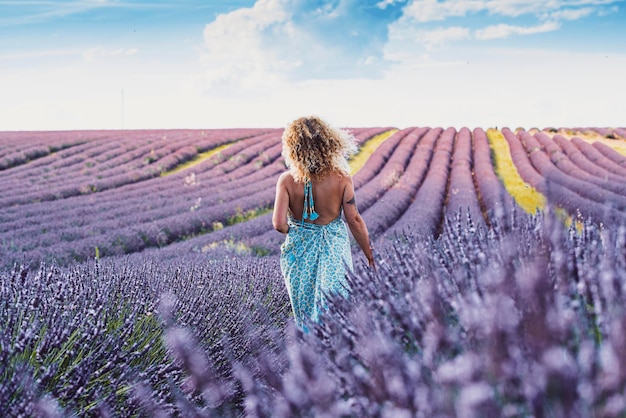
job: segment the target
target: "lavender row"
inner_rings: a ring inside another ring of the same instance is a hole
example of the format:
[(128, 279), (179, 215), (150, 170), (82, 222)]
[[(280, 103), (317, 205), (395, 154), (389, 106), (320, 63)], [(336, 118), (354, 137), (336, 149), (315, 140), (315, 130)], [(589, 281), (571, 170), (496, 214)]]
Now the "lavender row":
[(605, 144), (601, 142), (596, 141), (592, 145), (598, 149), (602, 154), (620, 166), (626, 169), (626, 156), (619, 153), (612, 148)]
[[(210, 361), (213, 352), (194, 342), (193, 327), (184, 332), (174, 324), (167, 326), (165, 341), (185, 369), (188, 380), (196, 383), (192, 388), (184, 387), (175, 402), (158, 403), (151, 400), (149, 391), (143, 392), (142, 404), (153, 413), (201, 416), (257, 416), (288, 417), (296, 415), (319, 416), (552, 416), (557, 417), (620, 416), (623, 410), (620, 399), (626, 388), (626, 366), (620, 353), (626, 344), (626, 301), (621, 290), (626, 274), (626, 259), (623, 250), (626, 229), (618, 227), (604, 230), (592, 223), (564, 228), (561, 220), (549, 214), (525, 218), (512, 228), (481, 236), (468, 228), (446, 229), (439, 239), (409, 235), (405, 243), (397, 242), (378, 253), (379, 270), (375, 273), (360, 265), (349, 281), (353, 290), (350, 301), (334, 297), (320, 324), (310, 324), (311, 333), (303, 335), (288, 327), (286, 337), (266, 329), (275, 340), (264, 350), (250, 352), (244, 365), (226, 378)], [(241, 360), (229, 364), (241, 365)]]
[(275, 338), (283, 338), (280, 332), (290, 310), (283, 286), (278, 286), (280, 273), (274, 260), (248, 260), (241, 257), (227, 262), (189, 263), (182, 259), (172, 264), (157, 263), (154, 259), (104, 261), (64, 269), (43, 266), (38, 270), (18, 269), (0, 272), (0, 370), (4, 379), (0, 389), (0, 403), (3, 416), (40, 416), (55, 417), (78, 416), (154, 416), (141, 400), (148, 400), (160, 409), (173, 413), (179, 387), (186, 386), (183, 365), (176, 360), (173, 327), (183, 327), (192, 330), (203, 356), (209, 353), (211, 366), (219, 369), (214, 378), (229, 381), (236, 369), (231, 361), (247, 367), (257, 344), (264, 347), (264, 353), (269, 354)]
[[(185, 187), (185, 185), (192, 186), (200, 185), (204, 188), (203, 182), (196, 177), (194, 169), (192, 181), (187, 181), (185, 176), (175, 175), (164, 177), (158, 177), (136, 184), (128, 184), (88, 196), (78, 196), (68, 201), (51, 202), (51, 206), (59, 206), (69, 215), (76, 211), (83, 216), (100, 216), (103, 212), (107, 213), (118, 208), (123, 208), (137, 204), (142, 205), (153, 202), (144, 198), (148, 195), (176, 198), (171, 194), (195, 191), (195, 187)], [(209, 178), (209, 185), (219, 182), (223, 184), (219, 179), (223, 174), (235, 170), (238, 166), (245, 165), (254, 156), (243, 145), (235, 147), (229, 147), (230, 151), (216, 156), (210, 160), (213, 170), (208, 172)], [(40, 205), (35, 204), (12, 209), (8, 208), (5, 212), (5, 219), (20, 219), (36, 217), (44, 220), (46, 215), (41, 213), (44, 208)], [(271, 137), (260, 141), (260, 145), (266, 146), (274, 141)], [(268, 162), (264, 159), (260, 159), (256, 164), (259, 169)], [(115, 182), (118, 177), (114, 177), (108, 181)], [(238, 155), (241, 151), (245, 155)], [(262, 148), (257, 151), (261, 152)]]
[[(165, 170), (168, 170), (194, 157), (198, 151), (194, 147), (186, 146), (173, 152), (174, 147), (161, 143), (161, 150), (150, 158), (155, 158), (155, 160), (142, 161), (138, 167), (131, 164), (136, 158), (127, 161), (120, 167), (114, 167), (110, 170), (96, 171), (96, 179), (89, 175), (85, 176), (78, 170), (77, 175), (68, 177), (62, 176), (55, 176), (57, 180), (50, 183), (45, 191), (36, 190), (33, 192), (24, 194), (22, 190), (16, 186), (17, 191), (21, 191), (14, 196), (9, 195), (0, 200), (0, 204), (6, 206), (18, 203), (23, 204), (35, 199), (42, 200), (52, 200), (111, 188), (130, 183), (137, 182), (158, 176)], [(151, 145), (145, 145), (136, 151), (136, 155), (150, 155), (154, 149)], [(10, 176), (4, 180), (10, 184), (23, 183), (24, 179), (15, 179), (12, 183)], [(42, 170), (28, 173), (30, 178), (41, 175)], [(71, 165), (74, 166), (84, 159), (82, 154), (73, 158), (79, 162)], [(218, 139), (213, 146), (217, 146), (224, 142), (227, 138)], [(92, 169), (98, 170), (99, 166)]]
[(606, 128), (596, 127), (576, 127), (572, 128), (562, 128), (558, 129), (550, 128), (549, 130), (552, 132), (567, 131), (581, 134), (592, 135), (599, 135), (604, 137), (608, 139), (617, 139), (619, 138), (626, 139), (626, 128), (612, 128), (604, 127)]
[(144, 257), (156, 257), (161, 261), (170, 260), (175, 261), (180, 258), (182, 254), (197, 261), (208, 260), (216, 258), (216, 253), (220, 254), (225, 253), (229, 254), (233, 257), (248, 256), (269, 256), (279, 254), (281, 244), (284, 240), (284, 235), (274, 230), (272, 226), (272, 215), (271, 211), (247, 221), (224, 226), (211, 232), (198, 235), (182, 241), (175, 242), (162, 248), (154, 247), (147, 248), (141, 252), (133, 253), (130, 257), (138, 260)]
[[(189, 254), (195, 254), (200, 261), (211, 257), (215, 249), (223, 250), (230, 249), (234, 255), (247, 254), (265, 255), (270, 254), (277, 254), (281, 243), (284, 239), (283, 235), (273, 230), (271, 223), (271, 212), (251, 220), (233, 225), (180, 242), (175, 243), (161, 249), (151, 249), (146, 254), (159, 253), (159, 259), (174, 259), (182, 253)], [(388, 128), (371, 128), (367, 129), (351, 129), (358, 143), (362, 143), (374, 136), (390, 129)], [(377, 171), (370, 163), (373, 158), (370, 158), (366, 164), (359, 172), (363, 176), (355, 175), (355, 185), (357, 182), (357, 178), (370, 177)], [(389, 143), (398, 143), (402, 136), (393, 136), (384, 142), (371, 157), (377, 156), (379, 150)], [(380, 164), (384, 164), (384, 160)]]
[(472, 139), (473, 147), (473, 158), (474, 164), (473, 169), (475, 182), (485, 216), (490, 226), (503, 220), (506, 214), (511, 213), (515, 208), (516, 204), (511, 195), (507, 192), (502, 183), (497, 177), (491, 157), (491, 149), (485, 131), (480, 128), (474, 128)]
[(404, 171), (396, 182), (375, 202), (363, 212), (363, 217), (369, 229), (371, 237), (375, 240), (383, 235), (385, 231), (393, 225), (400, 217), (413, 200), (426, 174), (440, 130), (425, 128), (413, 130), (409, 135), (415, 136), (418, 142), (411, 154), (410, 159)]
[(442, 216), (447, 190), (450, 163), (456, 132), (455, 128), (448, 128), (440, 134), (433, 156), (428, 168), (427, 174), (413, 201), (397, 222), (388, 230), (392, 235), (399, 234), (408, 229), (414, 233), (432, 235), (437, 234), (441, 225)]
[(527, 152), (520, 140), (509, 128), (503, 128), (501, 132), (504, 136), (510, 150), (511, 158), (522, 180), (541, 193), (545, 190), (545, 181), (541, 174), (538, 172), (530, 161), (529, 154), (539, 151), (539, 148), (533, 149)]
[(626, 186), (622, 185), (623, 179), (597, 166), (587, 159), (566, 139), (557, 135), (553, 139), (540, 132), (534, 135), (550, 158), (557, 167), (570, 176), (592, 183), (599, 187), (618, 194), (626, 195)]
[[(17, 167), (6, 174), (10, 176), (27, 174), (33, 166), (44, 167), (67, 176), (85, 170), (81, 163), (85, 162), (91, 164), (105, 163), (120, 158), (127, 159), (133, 159), (149, 154), (151, 150), (158, 149), (165, 145), (174, 145), (178, 142), (176, 136), (168, 138), (166, 131), (155, 131), (151, 132), (141, 131), (128, 131), (127, 133), (107, 134), (87, 138), (84, 144), (78, 147), (58, 153), (59, 158), (43, 158), (33, 162), (27, 166)], [(136, 148), (141, 151), (136, 153)]]
[(66, 149), (83, 143), (87, 140), (82, 132), (0, 132), (0, 171), (21, 165), (58, 151)]
[[(506, 128), (502, 131), (511, 149), (513, 160), (517, 167), (521, 177), (539, 192), (553, 200), (555, 204), (561, 206), (573, 215), (594, 216), (596, 220), (607, 223), (619, 221), (623, 216), (620, 212), (577, 193), (573, 190), (580, 189), (578, 181), (573, 181), (551, 163), (548, 156), (542, 152), (540, 144), (527, 132), (520, 132), (519, 137)], [(602, 191), (593, 190), (589, 193), (601, 200)], [(572, 185), (575, 189), (569, 189), (568, 185)]]
[[(134, 214), (139, 220), (130, 217), (113, 219), (107, 222), (96, 222), (78, 226), (69, 225), (62, 230), (48, 230), (44, 233), (25, 234), (23, 229), (3, 233), (0, 251), (4, 262), (24, 254), (44, 252), (49, 254), (62, 264), (76, 260), (84, 260), (93, 256), (97, 246), (101, 255), (122, 254), (139, 251), (150, 246), (163, 246), (196, 234), (212, 230), (217, 223), (225, 224), (239, 213), (270, 207), (273, 201), (276, 176), (256, 184), (250, 185), (247, 189), (233, 195), (231, 200), (205, 207), (200, 204), (196, 210), (169, 214), (162, 217), (144, 218), (141, 213)], [(50, 224), (43, 227), (50, 228)]]
[[(250, 175), (238, 181), (227, 182), (223, 175), (214, 179), (212, 187), (178, 187), (189, 191), (189, 196), (193, 195), (197, 205), (189, 198), (181, 200), (179, 195), (158, 196), (158, 199), (141, 199), (145, 205), (140, 208), (133, 208), (128, 200), (119, 209), (103, 207), (90, 198), (87, 207), (77, 205), (70, 199), (46, 204), (48, 210), (53, 203), (60, 207), (63, 203), (68, 205), (67, 210), (61, 207), (54, 210), (47, 216), (22, 218), (3, 223), (2, 247), (9, 260), (20, 254), (35, 254), (44, 260), (47, 253), (55, 254), (56, 260), (66, 262), (75, 259), (80, 260), (93, 255), (96, 248), (103, 255), (135, 251), (152, 246), (162, 246), (175, 240), (212, 230), (215, 224), (224, 225), (240, 213), (269, 205), (276, 176), (285, 167), (276, 159), (271, 165), (259, 170), (259, 161), (255, 161)], [(176, 222), (190, 212), (191, 207), (195, 213), (196, 218), (206, 215), (196, 227), (180, 232), (161, 233), (158, 226)], [(252, 194), (260, 190), (265, 192), (265, 203), (260, 199), (242, 207), (240, 197)], [(197, 194), (211, 192), (203, 200), (196, 199)], [(131, 223), (133, 232), (116, 234), (118, 230), (128, 230)], [(280, 144), (272, 147), (276, 158), (279, 153)], [(211, 209), (221, 209), (217, 216)], [(247, 157), (240, 157), (237, 161), (244, 162)], [(270, 139), (272, 144), (276, 142), (276, 136)], [(93, 196), (99, 198), (105, 192)], [(148, 206), (155, 208), (147, 211)], [(114, 194), (116, 189), (109, 192)], [(250, 153), (250, 149), (243, 151)]]
[(404, 137), (404, 133), (398, 131), (385, 140), (368, 159), (361, 169), (353, 176), (353, 182), (355, 189), (359, 189), (375, 177), (380, 171), (391, 157), (395, 151), (395, 150)]
[[(131, 181), (136, 181), (138, 178), (155, 175), (155, 169), (149, 167), (145, 168), (147, 162), (142, 161), (139, 166), (134, 168), (132, 165), (117, 167), (112, 170), (113, 176), (109, 178), (106, 177), (112, 171), (100, 171), (101, 167), (94, 167), (93, 170), (97, 170), (98, 178), (105, 178), (106, 180), (91, 179), (87, 176), (82, 175), (82, 170), (78, 174), (78, 178), (74, 180), (75, 186), (73, 187), (68, 186), (67, 183), (72, 181), (64, 176), (58, 176), (64, 183), (60, 189), (70, 189), (71, 192), (76, 193), (76, 189), (90, 191), (95, 190), (112, 187), (121, 181), (124, 183)], [(131, 160), (136, 159), (143, 154), (150, 155), (151, 145), (144, 145), (137, 154), (121, 152), (122, 156), (128, 159), (130, 154)], [(188, 159), (190, 155), (183, 155), (171, 155), (161, 162), (171, 165)], [(203, 146), (213, 147), (223, 143), (227, 138), (219, 138), (212, 144), (206, 144)], [(143, 137), (141, 142), (152, 142), (149, 138)], [(74, 157), (82, 160), (83, 156)], [(146, 172), (141, 172), (142, 166)], [(113, 141), (119, 145), (119, 141)]]
[(555, 150), (551, 154), (552, 158), (548, 156), (548, 150), (543, 148), (538, 138), (547, 138), (540, 135), (533, 136), (524, 131), (518, 134), (522, 143), (527, 150), (533, 149), (538, 151), (530, 154), (531, 161), (541, 175), (545, 177), (547, 181), (554, 182), (572, 191), (585, 198), (614, 207), (620, 210), (626, 209), (626, 196), (607, 190), (603, 189), (592, 182), (593, 177), (576, 167), (562, 152)]
[[(252, 191), (258, 190), (257, 183), (265, 180), (269, 177), (274, 178), (283, 169), (281, 163), (275, 162), (264, 167), (254, 162), (252, 169), (256, 170), (246, 177), (230, 182), (225, 180), (219, 185), (195, 187), (192, 185), (173, 188), (167, 193), (152, 194), (153, 198), (149, 199), (129, 200), (120, 205), (105, 206), (91, 199), (87, 208), (81, 206), (69, 198), (60, 203), (55, 204), (56, 208), (47, 215), (18, 217), (12, 220), (6, 217), (0, 228), (0, 233), (11, 232), (18, 229), (26, 236), (44, 233), (43, 228), (52, 236), (65, 236), (64, 230), (76, 231), (70, 233), (75, 240), (80, 236), (94, 235), (100, 232), (125, 226), (131, 218), (134, 224), (149, 222), (186, 212), (228, 202)], [(57, 207), (67, 205), (67, 209)], [(68, 215), (72, 221), (68, 223)], [(47, 204), (49, 209), (52, 204)]]
[(613, 174), (620, 176), (626, 176), (626, 165), (622, 166), (617, 163), (599, 151), (598, 148), (587, 142), (577, 137), (573, 137), (570, 142), (590, 161), (596, 165), (603, 168)]
[[(258, 254), (276, 254), (284, 237), (280, 234), (273, 230), (271, 223), (271, 212), (248, 221), (228, 226), (227, 224), (222, 228), (184, 241), (175, 243), (161, 249), (151, 249), (148, 253), (158, 252), (160, 260), (164, 257), (168, 259), (177, 257), (180, 253), (191, 254), (196, 254), (199, 260), (211, 257), (214, 249), (229, 249), (235, 254), (247, 253)], [(368, 128), (366, 129), (350, 129), (358, 143), (363, 143), (370, 138), (390, 129), (388, 128)], [(389, 138), (379, 149), (393, 139)], [(365, 166), (360, 172), (368, 172)], [(403, 137), (397, 137), (396, 144)]]
[[(401, 138), (401, 142), (394, 148), (393, 152), (380, 171), (369, 181), (357, 189), (358, 199), (358, 207), (363, 212), (381, 198), (387, 190), (393, 186), (401, 177), (404, 172), (407, 165), (410, 160), (420, 136), (416, 135), (409, 135), (418, 128), (409, 128), (395, 132), (392, 138), (397, 135)], [(438, 134), (435, 129), (434, 135)]]
[(471, 133), (468, 128), (462, 128), (457, 134), (452, 159), (448, 189), (448, 194), (444, 212), (444, 216), (452, 217), (459, 213), (470, 218), (477, 228), (485, 230), (487, 226), (479, 202), (473, 174), (475, 165), (472, 156), (472, 142)]

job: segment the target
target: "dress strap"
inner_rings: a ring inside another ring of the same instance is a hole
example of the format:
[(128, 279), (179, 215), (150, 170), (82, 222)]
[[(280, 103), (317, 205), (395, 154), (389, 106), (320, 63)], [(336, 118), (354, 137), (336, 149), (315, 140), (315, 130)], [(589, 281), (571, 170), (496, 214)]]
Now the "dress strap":
[(315, 212), (314, 205), (311, 180), (310, 179), (305, 182), (304, 189), (304, 206), (302, 220), (309, 219), (312, 221), (315, 221), (319, 215)]

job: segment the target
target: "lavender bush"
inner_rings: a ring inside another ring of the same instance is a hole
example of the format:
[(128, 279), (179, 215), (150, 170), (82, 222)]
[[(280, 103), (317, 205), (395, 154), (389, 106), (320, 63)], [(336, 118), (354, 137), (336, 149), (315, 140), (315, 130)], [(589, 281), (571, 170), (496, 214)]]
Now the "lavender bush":
[[(0, 354), (1, 360), (0, 411), (2, 416), (139, 416), (142, 412), (142, 399), (149, 397), (151, 406), (168, 414), (173, 413), (179, 388), (191, 385), (184, 378), (182, 366), (169, 353), (177, 349), (164, 332), (164, 322), (193, 330), (196, 340), (210, 364), (217, 368), (213, 378), (230, 384), (233, 372), (230, 362), (241, 361), (244, 365), (247, 354), (260, 344), (268, 353), (274, 341), (266, 330), (281, 330), (289, 312), (279, 270), (272, 259), (232, 259), (223, 254), (220, 261), (187, 264), (182, 258), (176, 263), (161, 264), (146, 257), (136, 262), (123, 258), (84, 264), (65, 269), (43, 265), (34, 272), (24, 267), (0, 273)], [(240, 401), (232, 395), (230, 408), (236, 408)], [(196, 398), (189, 392), (189, 399)]]
[(364, 205), (363, 217), (368, 227), (370, 236), (374, 238), (381, 236), (390, 227), (397, 222), (399, 217), (405, 212), (411, 203), (420, 187), (428, 169), (429, 164), (433, 154), (433, 150), (438, 134), (438, 130), (430, 130), (427, 135), (424, 131), (415, 130), (407, 135), (408, 138), (420, 139), (411, 153), (410, 157), (403, 170), (395, 173), (394, 183), (389, 185), (381, 198), (369, 206)]
[(571, 140), (572, 145), (578, 148), (585, 157), (600, 167), (614, 174), (619, 175), (626, 176), (626, 167), (623, 167), (600, 152), (597, 148), (585, 141), (577, 137), (573, 137)]
[[(244, 218), (248, 210), (271, 205), (275, 177), (282, 168), (276, 131), (236, 143), (223, 156), (201, 164), (192, 180), (186, 172), (56, 201), (2, 207), (0, 220), (0, 360), (0, 416), (105, 416), (290, 417), (295, 416), (460, 417), (623, 417), (626, 410), (626, 365), (621, 355), (626, 349), (626, 229), (623, 211), (586, 199), (549, 176), (565, 176), (543, 151), (565, 158), (575, 153), (568, 143), (545, 136), (503, 131), (521, 175), (550, 198), (546, 212), (531, 216), (520, 213), (495, 176), (484, 131), (474, 130), (472, 155), (469, 148), (469, 130), (446, 129), (413, 128), (400, 131), (385, 141), (355, 179), (361, 209), (388, 215), (374, 230), (378, 273), (367, 269), (364, 259), (355, 255), (356, 271), (349, 279), (353, 292), (349, 301), (332, 298), (320, 324), (311, 324), (309, 335), (295, 330), (276, 252), (283, 236), (271, 230), (270, 214), (228, 226), (233, 213)], [(139, 155), (110, 152), (76, 135), (67, 145), (67, 162), (38, 150), (51, 144), (42, 140), (15, 152), (30, 156), (8, 163), (4, 179), (21, 179), (43, 172), (48, 158), (51, 172), (76, 172), (85, 162), (96, 161), (114, 169), (138, 162)], [(473, 195), (456, 202), (449, 195), (449, 184), (472, 188), (474, 179), (485, 214), (459, 211)], [(431, 215), (422, 225), (408, 211), (402, 224), (385, 210), (395, 203), (405, 208), (411, 198)], [(582, 215), (567, 228), (555, 214), (555, 206), (578, 209)], [(134, 252), (129, 256), (112, 256), (75, 265), (71, 259), (93, 259), (94, 255)], [(198, 203), (198, 182), (213, 191)], [(38, 262), (54, 255), (63, 265)], [(462, 168), (453, 181), (451, 161)], [(181, 160), (193, 153), (179, 146)], [(363, 130), (358, 135), (374, 135), (379, 130)], [(130, 141), (118, 145), (133, 153)], [(607, 155), (595, 143), (596, 157)], [(175, 148), (158, 156), (165, 161)], [(153, 138), (155, 142), (166, 146), (165, 138)], [(184, 131), (176, 140), (185, 145)]]
[(487, 227), (481, 208), (473, 175), (475, 163), (472, 158), (472, 142), (470, 130), (464, 126), (457, 134), (452, 158), (449, 183), (448, 188), (448, 197), (445, 208), (446, 215), (450, 217), (455, 213), (461, 211), (467, 211), (478, 227), (483, 228)]
[[(556, 216), (538, 214), (504, 229), (493, 229), (487, 234), (472, 233), (464, 224), (448, 218), (444, 234), (438, 240), (411, 234), (380, 252), (378, 274), (360, 265), (350, 282), (353, 289), (351, 300), (333, 299), (319, 326), (311, 323), (311, 333), (302, 335), (290, 326), (287, 339), (279, 340), (281, 352), (266, 356), (257, 352), (248, 367), (236, 362), (234, 378), (244, 392), (243, 412), (246, 416), (281, 417), (297, 416), (430, 417), (474, 417), (485, 416), (618, 417), (626, 411), (626, 368), (621, 354), (626, 344), (625, 319), (626, 227), (604, 230), (589, 222), (580, 229), (566, 228)], [(215, 404), (207, 408), (216, 385), (202, 360), (193, 361), (188, 334), (186, 348), (175, 350), (203, 396), (203, 407), (186, 400), (177, 407), (182, 414), (191, 411), (197, 416), (220, 416)], [(175, 333), (169, 344), (176, 345)]]
[(294, 329), (276, 257), (252, 258), (223, 252), (203, 254), (216, 260), (180, 257), (159, 265), (149, 255), (110, 259), (63, 269), (43, 266), (37, 271), (18, 269), (0, 274), (3, 306), (0, 310), (3, 378), (0, 400), (7, 416), (140, 416), (505, 416), (621, 416), (625, 406), (626, 373), (620, 354), (625, 346), (626, 226), (603, 229), (590, 222), (568, 228), (550, 212), (533, 217), (512, 216), (506, 228), (472, 230), (463, 220), (448, 217), (438, 239), (406, 231), (400, 240), (379, 243), (377, 273), (371, 272), (357, 256), (356, 274), (349, 279), (353, 291), (350, 301), (333, 298), (321, 321), (305, 336)]
[(443, 216), (443, 209), (446, 201), (448, 180), (450, 169), (450, 162), (456, 134), (456, 129), (451, 127), (443, 131), (437, 140), (432, 157), (428, 164), (428, 171), (415, 197), (399, 219), (390, 229), (393, 234), (402, 230), (410, 225), (421, 230), (426, 234), (438, 234)]
[(473, 170), (474, 181), (476, 185), (477, 191), (480, 196), (481, 206), (486, 220), (489, 225), (497, 223), (505, 217), (505, 214), (513, 211), (516, 205), (515, 201), (510, 194), (508, 194), (503, 184), (497, 177), (491, 157), (491, 151), (485, 131), (480, 128), (474, 128), (472, 138), (472, 154), (474, 163)]
[[(590, 159), (586, 154), (579, 150), (576, 144), (580, 144), (580, 142), (575, 142), (576, 136), (570, 141), (560, 135), (556, 135), (552, 138), (574, 163), (584, 170), (602, 179), (609, 180), (613, 183), (619, 183), (621, 178), (619, 174), (626, 175), (626, 170), (620, 170), (617, 167), (617, 172), (613, 172), (611, 169), (604, 168), (599, 162), (604, 162), (609, 159), (601, 159), (598, 162), (599, 153), (596, 154), (596, 159), (594, 160)], [(590, 148), (595, 150), (592, 145), (586, 143)]]
[[(626, 156), (620, 154), (612, 148), (605, 144), (601, 142), (594, 142), (592, 145), (598, 149), (601, 153), (623, 168), (626, 168)], [(624, 133), (626, 134), (626, 129), (623, 129)], [(626, 138), (626, 136), (623, 137)]]

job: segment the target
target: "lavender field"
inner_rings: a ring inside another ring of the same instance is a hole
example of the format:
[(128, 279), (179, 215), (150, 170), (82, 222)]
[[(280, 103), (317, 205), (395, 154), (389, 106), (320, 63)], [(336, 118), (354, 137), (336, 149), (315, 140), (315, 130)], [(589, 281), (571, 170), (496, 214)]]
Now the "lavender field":
[(353, 170), (358, 206), (368, 226), (376, 251), (378, 272), (369, 271), (357, 256), (351, 301), (333, 300), (321, 323), (305, 336), (295, 330), (277, 256), (283, 236), (271, 229), (271, 213), (277, 176), (284, 170), (279, 129), (26, 132), (0, 132), (0, 375), (0, 411), (2, 416), (220, 416), (491, 417), (626, 417), (626, 210), (626, 128), (462, 129), (435, 127), (351, 128), (363, 151), (364, 164)]

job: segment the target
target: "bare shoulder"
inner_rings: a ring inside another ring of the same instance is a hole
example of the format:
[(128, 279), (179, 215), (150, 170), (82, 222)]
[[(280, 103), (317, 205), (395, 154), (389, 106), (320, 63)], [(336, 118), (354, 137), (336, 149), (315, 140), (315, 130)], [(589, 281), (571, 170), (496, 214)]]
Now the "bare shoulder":
[(284, 172), (280, 175), (278, 180), (278, 184), (284, 185), (286, 186), (294, 183), (294, 181), (293, 177), (289, 171), (285, 171), (287, 172)]
[(348, 188), (353, 185), (353, 180), (351, 175), (347, 174), (337, 174), (337, 181), (341, 188), (345, 190), (347, 188)]
[(343, 173), (333, 172), (329, 177), (334, 184), (337, 184), (343, 186), (352, 183), (352, 179), (350, 175), (348, 174)]
[(336, 187), (344, 200), (347, 196), (353, 189), (353, 182), (352, 177), (348, 174), (336, 174), (335, 177)]

